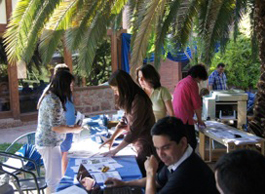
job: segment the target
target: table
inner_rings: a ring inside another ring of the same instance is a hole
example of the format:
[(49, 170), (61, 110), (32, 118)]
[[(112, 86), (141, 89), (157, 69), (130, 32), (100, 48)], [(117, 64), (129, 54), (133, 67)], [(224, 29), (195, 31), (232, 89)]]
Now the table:
[(231, 147), (236, 147), (246, 145), (254, 145), (259, 144), (261, 148), (261, 152), (264, 156), (265, 152), (264, 145), (265, 139), (259, 137), (249, 133), (244, 132), (232, 127), (216, 121), (206, 121), (205, 123), (207, 127), (203, 129), (198, 129), (197, 125), (195, 129), (199, 131), (199, 137), (200, 141), (199, 146), (199, 152), (203, 160), (205, 160), (205, 136), (209, 137), (209, 162), (213, 161), (212, 160), (212, 140), (214, 140), (220, 143), (225, 146), (226, 146), (227, 150), (226, 151), (227, 153), (231, 151)]
[[(122, 180), (126, 181), (135, 179), (139, 179), (142, 178), (142, 175), (136, 161), (135, 156), (118, 156), (112, 158), (124, 167), (116, 169), (119, 173), (122, 179)], [(75, 158), (70, 158), (66, 172), (64, 176), (61, 180), (56, 190), (59, 191), (71, 186), (74, 185), (74, 178), (75, 174), (71, 167), (75, 165)]]
[[(100, 135), (107, 135), (108, 129), (104, 126), (102, 126), (101, 119), (103, 117), (97, 116), (90, 119), (87, 123), (90, 128), (90, 134), (89, 132), (84, 130), (81, 135), (82, 135), (79, 140), (80, 142), (74, 142), (70, 151), (69, 149), (69, 153), (74, 152), (77, 148), (81, 148), (85, 151), (92, 151), (96, 154), (99, 150), (98, 149), (101, 139), (99, 139)], [(112, 158), (115, 160), (124, 167), (115, 169), (119, 172), (119, 173), (122, 179), (122, 180), (126, 181), (131, 180), (138, 179), (142, 178), (142, 175), (137, 163), (134, 155), (119, 155)], [(75, 174), (71, 167), (76, 165), (75, 164), (75, 160), (77, 157), (73, 158), (69, 158), (69, 160), (65, 175), (64, 176), (61, 180), (58, 187), (57, 186), (57, 191), (60, 191), (64, 189), (73, 185), (74, 185), (74, 178)], [(129, 147), (123, 151), (127, 152), (124, 154), (128, 153), (130, 148)], [(119, 153), (122, 153), (123, 149), (122, 151)], [(80, 186), (82, 185), (77, 185)]]

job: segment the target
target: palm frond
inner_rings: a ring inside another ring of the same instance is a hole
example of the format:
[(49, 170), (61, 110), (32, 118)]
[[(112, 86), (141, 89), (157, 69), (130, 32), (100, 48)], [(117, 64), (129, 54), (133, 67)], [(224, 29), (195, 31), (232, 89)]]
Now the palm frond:
[(206, 28), (204, 34), (204, 57), (206, 63), (209, 63), (214, 51), (217, 41), (220, 41), (222, 37), (223, 38), (229, 38), (229, 34), (231, 26), (233, 19), (233, 15), (235, 7), (235, 0), (225, 0), (221, 1), (217, 1), (213, 3), (210, 9), (211, 9), (208, 16), (212, 19), (207, 21), (210, 22), (204, 26), (206, 26)]
[(39, 37), (40, 36), (46, 22), (52, 14), (57, 6), (60, 2), (62, 0), (54, 0), (52, 1), (46, 0), (43, 5), (42, 9), (39, 9), (39, 12), (35, 19), (33, 21), (31, 27), (27, 36), (25, 48), (23, 54), (24, 55), (23, 57), (26, 62), (30, 61), (36, 47), (32, 46), (35, 45), (36, 45)]
[(79, 10), (79, 11), (78, 15), (73, 18), (73, 23), (75, 23), (74, 27), (66, 31), (66, 45), (69, 50), (74, 51), (76, 50), (83, 41), (85, 34), (88, 31), (89, 27), (93, 21), (93, 19), (96, 15), (97, 13), (97, 9), (99, 9), (103, 4), (103, 0), (99, 1), (85, 2), (83, 6), (83, 9)]
[(59, 42), (61, 41), (61, 37), (63, 36), (64, 32), (64, 30), (55, 30), (57, 31), (49, 30), (45, 30), (42, 35), (41, 38), (41, 40), (39, 48), (41, 55), (41, 57), (43, 64), (48, 64), (51, 60), (54, 53), (57, 47)]
[(204, 1), (200, 4), (199, 21), (199, 30), (200, 30), (199, 32), (203, 37), (204, 35), (207, 31), (208, 27), (207, 28), (207, 24), (209, 24), (209, 20), (211, 20), (211, 18), (209, 16), (210, 12), (212, 9), (212, 5), (216, 4), (215, 3), (215, 0), (207, 0), (209, 1)]
[(115, 14), (120, 14), (120, 13), (122, 10), (125, 4), (126, 5), (128, 1), (129, 0), (117, 0), (116, 2), (115, 0), (113, 7), (112, 5), (112, 9), (111, 14), (117, 15)]
[(199, 0), (193, 0), (187, 4), (187, 2), (181, 4), (180, 10), (178, 14), (177, 20), (178, 24), (180, 24), (178, 28), (179, 29), (175, 37), (174, 38), (174, 42), (179, 43), (175, 45), (180, 45), (184, 49), (188, 41), (192, 30), (193, 22), (193, 17), (198, 14), (197, 9), (198, 11), (198, 7), (201, 1)]
[(162, 52), (162, 49), (165, 43), (166, 36), (169, 29), (171, 23), (175, 18), (175, 17), (177, 14), (180, 4), (183, 1), (178, 0), (174, 0), (176, 1), (171, 2), (169, 6), (169, 12), (167, 16), (166, 14), (166, 17), (165, 21), (162, 22), (162, 28), (160, 24), (158, 24), (158, 26), (156, 39), (155, 46), (155, 55), (154, 66), (158, 69), (159, 69)]
[(137, 32), (135, 37), (136, 37), (133, 43), (132, 56), (130, 64), (131, 65), (131, 69), (130, 71), (133, 76), (137, 67), (141, 66), (143, 62), (143, 60), (146, 54), (146, 50), (148, 45), (148, 40), (153, 29), (156, 21), (157, 14), (161, 15), (158, 12), (158, 10), (162, 11), (164, 9), (159, 6), (163, 6), (165, 1), (156, 0), (152, 0), (154, 1), (151, 1), (147, 8), (147, 10), (143, 20)]
[(107, 32), (107, 28), (111, 19), (109, 16), (111, 10), (110, 7), (106, 6), (103, 11), (104, 12), (99, 12), (97, 13), (95, 18), (94, 18), (93, 22), (88, 31), (86, 31), (84, 38), (82, 42), (79, 47), (78, 67), (81, 71), (81, 75), (86, 77), (90, 74), (91, 68), (95, 55), (98, 46), (101, 42), (103, 40), (102, 37), (106, 36)]
[(129, 6), (133, 6), (132, 5), (135, 7), (130, 7), (130, 9), (133, 14), (132, 19), (133, 17), (132, 24), (132, 28), (131, 32), (132, 36), (131, 41), (131, 48), (133, 48), (133, 44), (135, 40), (137, 31), (140, 27), (141, 23), (143, 20), (145, 16), (146, 12), (146, 5), (147, 5), (149, 1), (147, 0), (139, 0), (134, 4), (129, 4)]
[(54, 12), (50, 19), (46, 25), (41, 37), (40, 47), (40, 51), (43, 63), (45, 64), (49, 63), (52, 57), (65, 30), (66, 29), (71, 25), (72, 19), (76, 12), (78, 4), (82, 4), (83, 0), (77, 0), (73, 1), (65, 1), (61, 2), (57, 9)]
[(234, 17), (234, 28), (233, 33), (234, 37), (234, 41), (236, 41), (236, 39), (239, 33), (239, 24), (243, 16), (246, 12), (246, 10), (247, 0), (236, 0), (235, 14)]
[(45, 29), (50, 30), (54, 30), (52, 31), (59, 30), (64, 30), (68, 28), (71, 24), (72, 20), (72, 18), (77, 12), (77, 8), (78, 4), (83, 4), (83, 0), (67, 0), (60, 2), (60, 3), (58, 7), (54, 12), (47, 23), (45, 27)]
[(254, 19), (255, 7), (255, 0), (249, 0), (249, 6), (248, 6), (250, 9), (249, 18), (250, 16), (251, 38), (252, 58), (254, 61), (257, 57), (258, 53), (258, 45), (256, 33), (255, 26), (256, 28), (256, 20)]
[(9, 21), (7, 29), (4, 35), (4, 43), (6, 46), (6, 51), (8, 58), (9, 62), (14, 62), (21, 59), (22, 54), (22, 50), (24, 47), (24, 43), (23, 38), (25, 38), (28, 31), (30, 21), (32, 21), (32, 16), (33, 18), (36, 14), (36, 9), (33, 14), (31, 10), (31, 7), (35, 7), (31, 4), (40, 4), (40, 1), (25, 0), (24, 1), (20, 0), (22, 1), (18, 1), (16, 8), (13, 10), (10, 22)]
[[(16, 7), (11, 18), (10, 27), (7, 31), (6, 36), (6, 43), (8, 43), (7, 50), (8, 48), (8, 54), (11, 60), (23, 58), (24, 61), (29, 62), (34, 53), (40, 33), (44, 26), (45, 22), (53, 12), (57, 5), (59, 4), (60, 0), (52, 0), (54, 1), (45, 0), (44, 2), (41, 0), (32, 0), (30, 1), (20, 1)], [(14, 43), (15, 40), (18, 43)], [(24, 4), (22, 3), (27, 2)]]

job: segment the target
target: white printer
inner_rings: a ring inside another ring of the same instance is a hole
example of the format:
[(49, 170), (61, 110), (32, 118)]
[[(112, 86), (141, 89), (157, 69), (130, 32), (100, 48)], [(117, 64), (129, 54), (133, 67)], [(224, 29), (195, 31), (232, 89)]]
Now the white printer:
[(202, 118), (205, 120), (212, 120), (216, 119), (225, 120), (232, 120), (237, 123), (236, 128), (240, 128), (245, 124), (246, 124), (247, 109), (247, 105), (248, 95), (242, 90), (220, 90), (218, 91), (211, 91), (211, 92), (208, 96), (204, 96), (203, 99)]

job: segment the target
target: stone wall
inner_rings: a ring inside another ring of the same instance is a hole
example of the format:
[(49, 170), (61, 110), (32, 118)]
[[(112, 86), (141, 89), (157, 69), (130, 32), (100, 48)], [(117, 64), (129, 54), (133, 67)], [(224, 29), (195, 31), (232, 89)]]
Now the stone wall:
[(115, 103), (114, 94), (112, 90), (109, 86), (92, 86), (88, 87), (83, 87), (75, 88), (74, 91), (74, 102), (76, 110), (81, 112), (82, 114), (89, 115), (95, 115), (105, 113), (112, 113), (116, 112), (115, 107)]

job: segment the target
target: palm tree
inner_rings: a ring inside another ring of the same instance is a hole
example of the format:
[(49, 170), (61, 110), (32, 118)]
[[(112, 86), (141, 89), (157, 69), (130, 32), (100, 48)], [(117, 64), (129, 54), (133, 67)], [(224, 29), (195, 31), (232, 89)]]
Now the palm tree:
[(195, 25), (198, 30), (198, 34), (203, 40), (203, 53), (202, 57), (204, 62), (208, 63), (213, 55), (216, 43), (220, 43), (223, 50), (233, 30), (235, 40), (238, 30), (238, 24), (241, 19), (244, 12), (249, 9), (252, 16), (253, 25), (253, 37), (258, 36), (259, 54), (261, 62), (261, 75), (258, 87), (258, 93), (254, 120), (250, 124), (250, 129), (260, 136), (265, 136), (264, 119), (263, 108), (265, 104), (264, 99), (263, 85), (265, 77), (264, 73), (265, 67), (265, 19), (264, 14), (265, 4), (265, 0), (96, 0), (20, 0), (14, 11), (5, 36), (5, 40), (7, 47), (8, 58), (10, 61), (15, 60), (22, 59), (28, 62), (32, 55), (39, 39), (40, 41), (39, 49), (42, 56), (43, 63), (49, 62), (58, 43), (62, 39), (66, 39), (66, 45), (71, 52), (79, 52), (78, 67), (84, 71), (87, 75), (90, 71), (96, 50), (101, 41), (106, 34), (108, 28), (115, 26), (119, 26), (119, 21), (123, 7), (128, 4), (130, 8), (130, 15), (132, 23), (132, 43), (131, 72), (133, 73), (136, 68), (141, 65), (147, 49), (150, 36), (155, 37), (155, 66), (159, 68), (161, 56), (163, 55), (162, 47), (167, 39), (170, 38), (176, 43), (176, 47), (181, 48), (186, 47)]

